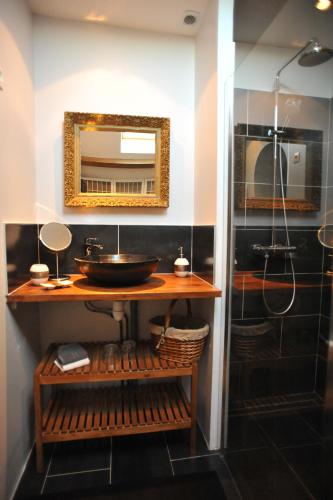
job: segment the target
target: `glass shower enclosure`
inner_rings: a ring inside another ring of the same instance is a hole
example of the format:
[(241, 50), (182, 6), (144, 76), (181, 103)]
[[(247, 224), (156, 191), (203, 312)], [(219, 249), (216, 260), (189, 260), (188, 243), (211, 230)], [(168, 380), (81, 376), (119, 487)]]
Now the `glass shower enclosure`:
[(228, 371), (224, 418), (224, 451), (227, 462), (244, 499), (279, 498), (302, 498), (333, 499), (331, 479), (333, 467), (331, 441), (333, 437), (333, 330), (331, 300), (332, 274), (331, 249), (322, 245), (318, 234), (319, 228), (333, 221), (333, 57), (333, 10), (322, 12), (316, 10), (313, 2), (299, 0), (281, 2), (282, 7), (258, 40), (244, 37), (236, 42), (236, 70), (234, 76), (233, 170), (232, 265), (232, 287), (230, 301), (227, 363)]

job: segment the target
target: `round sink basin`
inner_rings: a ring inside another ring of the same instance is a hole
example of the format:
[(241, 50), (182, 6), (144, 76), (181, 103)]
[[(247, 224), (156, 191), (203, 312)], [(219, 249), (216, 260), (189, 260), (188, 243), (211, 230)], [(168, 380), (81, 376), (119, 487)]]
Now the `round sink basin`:
[(75, 258), (76, 263), (79, 267), (81, 273), (86, 275), (89, 279), (102, 284), (117, 285), (121, 285), (136, 284), (144, 281), (157, 269), (160, 258), (155, 256), (132, 254), (103, 254), (101, 255), (94, 255)]

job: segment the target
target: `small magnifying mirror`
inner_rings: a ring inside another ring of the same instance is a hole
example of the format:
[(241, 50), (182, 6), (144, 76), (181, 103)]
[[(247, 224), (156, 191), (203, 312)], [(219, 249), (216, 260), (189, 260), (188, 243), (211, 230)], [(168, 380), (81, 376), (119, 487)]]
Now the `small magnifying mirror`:
[(327, 248), (333, 249), (333, 224), (326, 224), (322, 226), (321, 226), (319, 230), (318, 231), (318, 238), (320, 243)]
[(72, 241), (72, 235), (68, 227), (63, 224), (55, 222), (51, 222), (42, 226), (39, 234), (39, 238), (43, 245), (48, 249), (55, 253), (56, 257), (56, 275), (54, 278), (57, 280), (68, 280), (70, 276), (66, 275), (59, 275), (59, 252), (66, 250), (70, 245)]
[[(317, 234), (319, 242), (325, 247), (333, 250), (333, 224), (326, 224), (322, 226), (321, 226)], [(327, 272), (332, 273), (333, 273), (333, 262), (332, 260), (331, 269)], [(333, 253), (328, 255), (332, 258), (333, 257)]]

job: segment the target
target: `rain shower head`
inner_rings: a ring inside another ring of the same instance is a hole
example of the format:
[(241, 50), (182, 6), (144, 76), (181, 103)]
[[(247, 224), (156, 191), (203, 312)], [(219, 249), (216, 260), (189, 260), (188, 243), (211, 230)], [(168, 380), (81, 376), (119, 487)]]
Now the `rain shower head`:
[[(306, 67), (311, 67), (316, 66), (325, 62), (329, 60), (333, 56), (333, 52), (331, 49), (322, 47), (316, 38), (312, 38), (289, 60), (280, 68), (276, 74), (274, 82), (274, 89), (277, 93), (280, 88), (280, 81), (279, 83), (280, 76), (283, 70), (299, 57), (298, 62), (301, 66)], [(311, 46), (312, 46), (311, 50), (307, 52), (303, 52)]]
[(328, 48), (324, 48), (320, 45), (318, 41), (314, 41), (313, 46), (311, 50), (302, 54), (298, 60), (298, 64), (304, 67), (311, 67), (319, 65), (329, 60), (333, 55), (333, 51)]

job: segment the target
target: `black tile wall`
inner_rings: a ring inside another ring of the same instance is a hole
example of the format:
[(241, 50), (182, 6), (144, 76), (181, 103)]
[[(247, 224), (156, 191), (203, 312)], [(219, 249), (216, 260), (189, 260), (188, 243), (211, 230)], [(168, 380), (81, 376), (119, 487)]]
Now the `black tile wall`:
[[(318, 242), (317, 233), (318, 228), (313, 227), (301, 228), (292, 227), (289, 231), (290, 244), (298, 247), (293, 260), (295, 273), (321, 273), (323, 261), (323, 246)], [(251, 250), (251, 246), (256, 243), (264, 245), (270, 245), (272, 241), (272, 227), (255, 227), (251, 226), (246, 228), (240, 227), (236, 227), (235, 252), (236, 263), (235, 267), (237, 271), (252, 271), (254, 270), (263, 271), (264, 267), (264, 261), (263, 256), (257, 255)], [(274, 258), (269, 262), (268, 273), (273, 274), (283, 273), (290, 270), (289, 258)], [(282, 227), (277, 227), (275, 233), (275, 242), (285, 244), (286, 240), (285, 229)]]
[(316, 386), (316, 390), (321, 397), (325, 398), (326, 389), (327, 383), (327, 378), (328, 364), (327, 359), (319, 355), (317, 358), (317, 373)]
[(184, 256), (191, 262), (191, 226), (119, 226), (119, 249), (120, 253), (137, 253), (160, 256), (162, 260), (159, 265), (158, 272), (172, 272), (174, 262), (179, 255), (178, 249), (182, 246), (184, 249)]
[[(68, 225), (69, 228), (72, 234), (72, 242), (69, 248), (65, 251), (60, 253), (59, 258), (60, 272), (65, 273), (75, 273), (79, 272), (74, 259), (76, 257), (84, 256), (85, 252), (84, 242), (87, 237), (96, 237), (103, 246), (101, 253), (118, 253), (118, 226), (106, 225)], [(40, 243), (40, 254), (41, 262), (46, 263), (49, 267), (51, 273), (55, 273), (55, 255), (49, 251)]]
[[(314, 389), (320, 397), (325, 397), (327, 371), (327, 344), (325, 340), (329, 337), (331, 296), (331, 281), (326, 279), (322, 272), (323, 253), (322, 248), (317, 242), (315, 228), (307, 230), (296, 228), (292, 236), (299, 247), (298, 258), (295, 262), (297, 290), (294, 305), (283, 318), (274, 320), (275, 335), (266, 338), (266, 342), (258, 343), (253, 353), (248, 358), (239, 356), (232, 336), (231, 343), (230, 394), (230, 407), (232, 411), (249, 407), (249, 401), (259, 398), (268, 398), (295, 394), (299, 399), (303, 393), (311, 393)], [(263, 270), (259, 268), (262, 257), (258, 258), (248, 251), (252, 243), (259, 242), (263, 244), (268, 240), (270, 229), (252, 228), (248, 230), (236, 227), (236, 238), (238, 248), (237, 259), (232, 299), (232, 321), (239, 324), (248, 320), (261, 322), (268, 318), (273, 322), (273, 314), (265, 307), (261, 288), (255, 289), (251, 285), (252, 275), (263, 278)], [(266, 291), (266, 300), (273, 310), (282, 311), (288, 304), (292, 294), (292, 289), (274, 289)], [(293, 282), (290, 270), (286, 264), (286, 272), (280, 275), (273, 274), (266, 276), (269, 281)]]
[(295, 355), (295, 356), (307, 354), (317, 354), (317, 347), (320, 317), (318, 314), (313, 316), (307, 316), (287, 317), (282, 320), (282, 335), (281, 352), (282, 356)]
[(211, 283), (213, 282), (213, 274), (214, 252), (214, 226), (193, 226), (193, 271), (200, 275), (205, 279)]
[(6, 224), (5, 230), (6, 232), (6, 249), (8, 284), (9, 291), (11, 291), (29, 279), (29, 270), (32, 264), (38, 262), (37, 230), (37, 226), (34, 224)]
[[(296, 273), (296, 296), (292, 308), (280, 318), (266, 308), (261, 286), (253, 286), (253, 276), (263, 279), (264, 257), (251, 251), (251, 245), (258, 243), (265, 245), (271, 244), (272, 228), (268, 226), (259, 227), (251, 226), (246, 228), (237, 226), (235, 230), (235, 261), (234, 282), (232, 298), (232, 322), (239, 325), (250, 321), (254, 324), (269, 320), (272, 324), (272, 330), (261, 339), (255, 339), (256, 345), (244, 355), (240, 349), (243, 341), (232, 332), (231, 345), (230, 396), (231, 408), (241, 407), (253, 398), (264, 398), (308, 392), (312, 392), (318, 379), (316, 371), (319, 365), (317, 361), (319, 332), (322, 304), (322, 280), (323, 248), (317, 240), (317, 227), (308, 227), (294, 226), (289, 231), (290, 243), (297, 246), (297, 253), (293, 261)], [(283, 311), (287, 306), (292, 296), (292, 288), (274, 288), (273, 282), (292, 284), (292, 277), (289, 258), (270, 258), (266, 279), (270, 286), (266, 286), (266, 301), (273, 311)], [(278, 242), (285, 243), (286, 234), (284, 227), (277, 227), (275, 235)], [(327, 287), (327, 297), (331, 287)], [(249, 348), (244, 341), (244, 349)]]
[[(59, 254), (59, 273), (77, 273), (78, 269), (73, 257), (84, 255), (84, 242), (87, 237), (96, 237), (103, 246), (101, 253), (138, 253), (157, 255), (162, 258), (158, 268), (159, 272), (172, 272), (175, 259), (179, 256), (179, 247), (184, 247), (184, 254), (190, 263), (191, 269), (212, 282), (213, 278), (214, 254), (214, 226), (129, 226), (78, 224), (68, 225), (72, 235), (72, 243), (67, 250)], [(19, 224), (6, 224), (8, 282), (11, 290), (25, 282), (29, 277), (29, 270), (32, 263), (38, 262), (38, 249), (40, 256), (40, 262), (47, 264), (51, 273), (56, 273), (56, 261), (55, 254), (48, 250), (39, 242), (37, 237), (40, 226)]]

